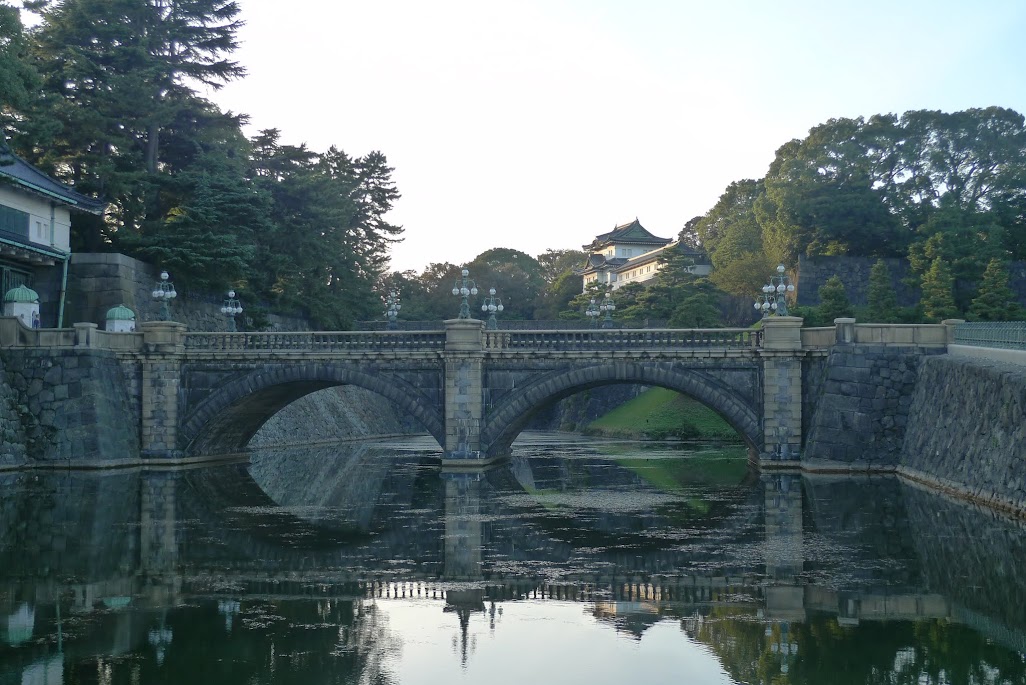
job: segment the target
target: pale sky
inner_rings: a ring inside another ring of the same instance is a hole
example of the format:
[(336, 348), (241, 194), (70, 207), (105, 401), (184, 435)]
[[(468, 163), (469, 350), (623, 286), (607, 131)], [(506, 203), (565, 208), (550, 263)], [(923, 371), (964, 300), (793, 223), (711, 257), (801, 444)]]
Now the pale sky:
[(1026, 111), (1026, 1), (841, 1), (533, 0), (240, 0), (245, 26), (237, 56), (250, 75), (209, 96), (225, 108), (250, 114), (253, 128), (281, 128), (283, 142), (322, 151), (333, 144), (356, 156), (377, 149), (388, 156), (401, 197), (389, 219), (404, 226), (404, 240), (392, 249), (392, 269), (421, 271), (429, 262), (465, 262), (491, 247), (510, 247), (536, 256), (549, 248), (579, 248), (598, 234), (637, 217), (655, 235), (673, 238), (687, 220), (708, 210), (731, 181), (764, 176), (778, 146), (829, 119), (917, 109), (957, 110), (995, 105)]

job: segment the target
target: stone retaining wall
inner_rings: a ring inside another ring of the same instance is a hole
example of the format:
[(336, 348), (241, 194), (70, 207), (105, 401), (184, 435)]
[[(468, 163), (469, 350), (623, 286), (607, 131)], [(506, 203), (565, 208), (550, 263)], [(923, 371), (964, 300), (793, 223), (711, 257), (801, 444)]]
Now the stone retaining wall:
[(138, 410), (126, 393), (127, 384), (120, 364), (112, 352), (89, 349), (42, 350), (30, 349), (10, 349), (0, 352), (0, 361), (6, 369), (7, 388), (16, 398), (24, 440), (25, 457), (32, 462), (114, 462), (135, 459), (139, 455)]
[(838, 344), (831, 349), (823, 375), (821, 393), (809, 418), (803, 464), (814, 469), (817, 461), (848, 464), (855, 468), (893, 468), (898, 464), (916, 386), (917, 370), (923, 357), (943, 352), (943, 348), (933, 348), (859, 344)]
[[(158, 320), (160, 307), (151, 294), (161, 271), (155, 266), (118, 253), (75, 253), (71, 259), (68, 280), (68, 295), (64, 322), (67, 327), (76, 322), (93, 322), (104, 328), (106, 312), (119, 304), (124, 304), (136, 313), (138, 322)], [(227, 331), (227, 318), (220, 311), (225, 295), (221, 293), (198, 292), (189, 290), (188, 284), (179, 281), (174, 283), (179, 296), (172, 301), (172, 320), (186, 324), (191, 331)], [(266, 330), (286, 331), (311, 330), (309, 322), (299, 317), (266, 314), (269, 325)], [(252, 312), (253, 304), (243, 299), (244, 314), (237, 317), (237, 324), (240, 330), (246, 330), (248, 319), (245, 310)]]
[(1026, 368), (1016, 365), (947, 355), (923, 361), (909, 414), (909, 427), (904, 440), (899, 471), (904, 475), (972, 499), (1005, 508), (1026, 512)]
[(16, 394), (6, 383), (4, 360), (0, 357), (0, 466), (16, 466), (26, 462), (26, 438), (21, 413), (27, 413), (27, 408), (20, 404)]
[(250, 446), (259, 447), (357, 439), (363, 436), (415, 433), (423, 432), (423, 428), (411, 417), (397, 415), (393, 406), (384, 398), (370, 391), (353, 386), (340, 386), (314, 392), (290, 404), (273, 416), (252, 438)]

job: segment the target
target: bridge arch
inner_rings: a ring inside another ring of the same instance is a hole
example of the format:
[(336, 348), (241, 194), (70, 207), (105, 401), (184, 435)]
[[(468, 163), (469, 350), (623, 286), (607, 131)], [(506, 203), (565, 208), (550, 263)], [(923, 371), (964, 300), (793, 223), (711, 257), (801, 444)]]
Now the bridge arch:
[(354, 364), (311, 362), (290, 364), (271, 364), (257, 367), (222, 384), (187, 414), (179, 429), (179, 440), (187, 454), (240, 452), (264, 423), (285, 406), (312, 392), (341, 385), (351, 385), (363, 388), (384, 397), (415, 418), (440, 444), (444, 446), (444, 427), (440, 410), (416, 387), (394, 375), (383, 375), (364, 372)]
[(726, 384), (713, 377), (709, 372), (695, 369), (681, 369), (647, 363), (615, 361), (570, 369), (540, 378), (510, 394), (486, 412), (487, 420), (481, 431), (481, 446), (484, 453), (495, 455), (505, 452), (536, 410), (545, 405), (590, 388), (616, 383), (628, 383), (664, 387), (692, 397), (717, 412), (740, 435), (749, 447), (758, 450), (762, 443), (761, 407), (754, 407)]

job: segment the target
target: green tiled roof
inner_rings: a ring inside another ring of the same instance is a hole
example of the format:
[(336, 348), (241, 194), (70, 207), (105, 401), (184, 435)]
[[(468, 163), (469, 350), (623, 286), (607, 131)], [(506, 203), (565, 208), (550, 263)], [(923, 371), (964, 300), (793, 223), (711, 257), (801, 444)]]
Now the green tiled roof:
[(643, 245), (650, 245), (656, 247), (671, 243), (671, 239), (658, 237), (652, 234), (636, 219), (632, 222), (617, 226), (610, 232), (596, 236), (594, 242), (584, 246), (585, 250), (597, 251), (604, 245), (616, 243), (625, 243)]
[(136, 317), (134, 312), (130, 308), (120, 303), (119, 305), (108, 310), (106, 316), (106, 320), (121, 320), (128, 321), (135, 320)]
[(3, 302), (7, 303), (37, 303), (39, 298), (38, 294), (33, 290), (24, 285), (21, 285), (8, 291), (4, 296)]

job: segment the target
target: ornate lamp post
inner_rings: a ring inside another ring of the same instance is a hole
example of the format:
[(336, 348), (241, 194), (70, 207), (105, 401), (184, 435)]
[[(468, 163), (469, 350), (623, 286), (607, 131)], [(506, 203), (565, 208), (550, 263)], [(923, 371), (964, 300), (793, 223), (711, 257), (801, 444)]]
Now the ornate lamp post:
[(240, 301), (236, 297), (236, 292), (233, 290), (228, 290), (227, 296), (221, 308), (221, 313), (226, 315), (228, 322), (228, 332), (237, 332), (235, 317), (243, 311)]
[(155, 285), (154, 289), (151, 294), (155, 301), (160, 302), (161, 306), (159, 316), (159, 320), (164, 321), (169, 321), (171, 316), (170, 311), (170, 301), (176, 297), (177, 295), (174, 285), (169, 279), (169, 275), (166, 270), (162, 270), (159, 281)]
[(762, 287), (762, 296), (754, 303), (755, 309), (762, 312), (763, 317), (773, 315), (788, 316), (786, 300), (786, 294), (794, 292), (795, 289), (788, 276), (785, 275), (785, 265), (781, 264), (776, 267), (777, 275), (771, 277), (769, 282)]
[(598, 328), (598, 318), (600, 314), (600, 308), (593, 297), (585, 312), (591, 321), (591, 328)]
[(463, 298), (458, 319), (467, 319), (471, 318), (468, 300), (469, 296), (477, 294), (478, 290), (474, 281), (468, 278), (470, 272), (466, 269), (461, 270), (461, 279), (457, 279), (452, 290), (452, 295)]
[(495, 296), (496, 292), (495, 288), (489, 288), (489, 296), (484, 298), (481, 310), (489, 314), (486, 325), (486, 330), (497, 330), (497, 324), (496, 313), (501, 313), (504, 308), (500, 299)]
[(612, 312), (616, 309), (615, 303), (612, 299), (610, 292), (607, 292), (602, 303), (599, 306), (600, 311), (604, 312), (604, 319), (602, 324), (602, 328), (609, 329), (613, 328)]
[(397, 290), (391, 290), (387, 296), (386, 303), (387, 330), (398, 330), (397, 320), (398, 314), (401, 309), (401, 304), (399, 294)]

